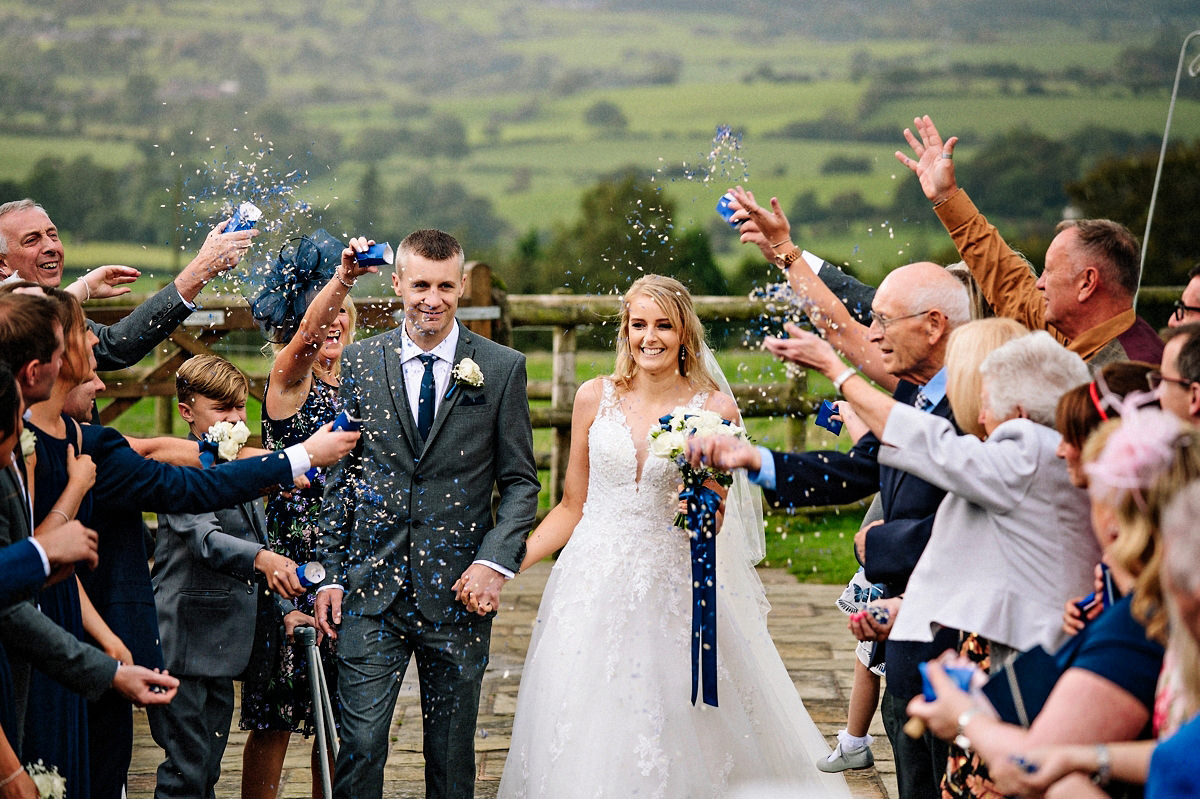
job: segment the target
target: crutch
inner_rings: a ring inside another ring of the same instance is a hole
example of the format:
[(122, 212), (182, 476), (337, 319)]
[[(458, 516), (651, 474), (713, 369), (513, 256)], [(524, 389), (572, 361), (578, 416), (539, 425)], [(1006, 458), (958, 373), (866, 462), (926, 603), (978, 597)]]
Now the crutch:
[(317, 643), (317, 631), (311, 626), (300, 626), (294, 629), (295, 639), (306, 648), (317, 738), (317, 746), (321, 772), (324, 799), (332, 799), (332, 786), (329, 761), (331, 753), (335, 760), (338, 754), (338, 746), (332, 704)]

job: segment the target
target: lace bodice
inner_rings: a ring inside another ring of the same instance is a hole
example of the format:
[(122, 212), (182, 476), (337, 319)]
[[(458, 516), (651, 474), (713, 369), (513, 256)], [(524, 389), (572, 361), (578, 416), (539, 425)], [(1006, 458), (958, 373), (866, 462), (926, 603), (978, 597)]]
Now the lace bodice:
[[(680, 477), (677, 465), (647, 452), (639, 480), (637, 446), (613, 383), (604, 379), (597, 414), (588, 431), (589, 465), (588, 492), (581, 518), (554, 567), (542, 599), (524, 670), (509, 754), (498, 796), (502, 799), (549, 799), (585, 795), (592, 799), (679, 799), (724, 799), (734, 787), (778, 778), (787, 784), (772, 796), (803, 796), (812, 799), (849, 799), (845, 783), (838, 775), (824, 775), (810, 764), (829, 749), (806, 713), (767, 632), (757, 576), (722, 579), (722, 560), (718, 558), (718, 647), (719, 709), (690, 704), (692, 604), (689, 533), (674, 526)], [(687, 404), (699, 410), (709, 395), (702, 391)], [(749, 569), (744, 554), (740, 554), (740, 568)], [(738, 567), (739, 554), (725, 565)]]
[[(602, 394), (596, 417), (589, 430), (589, 478), (587, 499), (583, 511), (585, 516), (611, 508), (621, 508), (628, 522), (622, 529), (630, 533), (638, 533), (647, 529), (669, 529), (676, 511), (678, 487), (680, 480), (678, 467), (671, 461), (647, 453), (639, 480), (636, 444), (612, 380), (602, 379)], [(708, 398), (708, 392), (699, 392), (688, 404), (688, 408), (701, 409)]]

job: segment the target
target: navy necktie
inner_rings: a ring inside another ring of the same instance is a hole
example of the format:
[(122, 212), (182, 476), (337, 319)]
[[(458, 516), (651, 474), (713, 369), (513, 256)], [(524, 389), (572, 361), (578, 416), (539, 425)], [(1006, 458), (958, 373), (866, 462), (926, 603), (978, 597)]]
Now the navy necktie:
[(421, 354), (417, 356), (423, 364), (424, 368), (420, 386), (417, 418), (419, 434), (423, 443), (427, 439), (432, 427), (435, 411), (435, 384), (433, 366), (438, 357), (430, 354)]
[(921, 389), (918, 390), (915, 396), (914, 405), (918, 410), (927, 411), (931, 409), (933, 404)]

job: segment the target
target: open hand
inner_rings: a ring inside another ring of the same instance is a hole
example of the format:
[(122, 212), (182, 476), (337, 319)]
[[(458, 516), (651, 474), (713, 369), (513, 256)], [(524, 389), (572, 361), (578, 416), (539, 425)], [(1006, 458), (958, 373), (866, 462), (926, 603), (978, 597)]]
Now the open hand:
[(894, 153), (898, 160), (917, 175), (926, 197), (933, 203), (943, 202), (957, 191), (954, 165), (951, 157), (958, 140), (955, 136), (943, 142), (931, 118), (927, 116), (914, 118), (914, 125), (917, 129), (920, 139), (906, 128), (903, 133), (916, 158), (916, 161), (899, 150)]
[(127, 284), (135, 281), (140, 275), (140, 271), (130, 266), (110, 264), (97, 267), (76, 280), (67, 289), (83, 303), (91, 299), (101, 299), (115, 297), (129, 293), (131, 289)]
[(764, 338), (763, 345), (770, 353), (784, 361), (794, 363), (807, 368), (815, 369), (831, 378), (845, 369), (845, 365), (832, 346), (824, 339), (813, 333), (803, 330), (793, 323), (785, 323), (784, 329), (789, 334), (787, 338), (768, 336)]

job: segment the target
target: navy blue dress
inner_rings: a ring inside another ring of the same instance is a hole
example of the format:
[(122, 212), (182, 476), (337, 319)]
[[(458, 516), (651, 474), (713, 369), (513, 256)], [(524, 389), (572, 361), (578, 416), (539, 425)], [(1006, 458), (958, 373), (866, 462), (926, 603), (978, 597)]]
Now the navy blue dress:
[[(35, 665), (31, 672), (29, 692), (29, 709), (26, 718), (22, 756), (26, 762), (44, 761), (48, 765), (53, 764), (67, 781), (68, 795), (74, 799), (90, 799), (90, 777), (87, 726), (87, 702), (83, 697), (67, 689), (38, 670)], [(65, 415), (69, 439), (55, 438), (27, 421), (26, 425), (36, 436), (36, 466), (34, 474), (34, 516), (35, 528), (49, 513), (68, 483), (67, 460), (67, 440), (77, 440), (77, 426)], [(77, 581), (73, 575), (39, 592), (37, 601), (43, 613), (81, 640), (85, 640)], [(92, 500), (90, 492), (85, 495), (76, 518), (87, 526), (91, 516)]]

